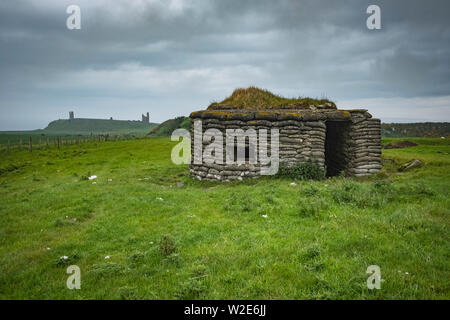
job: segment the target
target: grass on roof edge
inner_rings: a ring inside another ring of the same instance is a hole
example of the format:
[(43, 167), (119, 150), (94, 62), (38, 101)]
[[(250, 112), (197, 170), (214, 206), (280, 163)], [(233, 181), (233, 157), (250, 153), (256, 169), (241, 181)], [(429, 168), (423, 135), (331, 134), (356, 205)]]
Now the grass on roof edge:
[(327, 99), (315, 99), (307, 97), (287, 98), (274, 94), (267, 90), (252, 86), (247, 88), (241, 88), (235, 89), (232, 95), (220, 102), (214, 102), (209, 106), (231, 106), (244, 109), (265, 108), (274, 108), (294, 104), (298, 105), (299, 104), (307, 106), (312, 105), (322, 105), (329, 102), (334, 107), (336, 107), (335, 103)]

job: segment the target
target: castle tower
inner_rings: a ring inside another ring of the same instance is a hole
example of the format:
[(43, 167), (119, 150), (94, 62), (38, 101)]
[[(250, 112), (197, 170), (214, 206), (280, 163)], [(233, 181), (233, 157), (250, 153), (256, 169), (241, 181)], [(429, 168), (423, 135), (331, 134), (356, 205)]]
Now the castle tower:
[(74, 118), (74, 113), (75, 112), (71, 111), (69, 113), (69, 120), (73, 120)]
[(146, 115), (142, 114), (142, 122), (147, 123), (149, 123), (149, 112), (147, 112)]

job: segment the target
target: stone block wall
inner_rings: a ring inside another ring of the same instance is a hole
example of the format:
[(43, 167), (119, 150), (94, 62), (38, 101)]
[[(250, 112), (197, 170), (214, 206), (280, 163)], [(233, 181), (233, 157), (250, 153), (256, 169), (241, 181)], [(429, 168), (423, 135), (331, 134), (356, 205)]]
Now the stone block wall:
[[(259, 176), (261, 167), (259, 161), (255, 164), (248, 163), (231, 165), (226, 163), (226, 129), (254, 129), (258, 134), (260, 129), (267, 129), (268, 148), (270, 152), (270, 130), (274, 128), (279, 129), (279, 154), (280, 166), (288, 166), (309, 161), (316, 163), (322, 167), (329, 166), (333, 168), (328, 175), (337, 175), (342, 171), (349, 176), (361, 176), (379, 172), (381, 168), (381, 128), (379, 119), (374, 119), (364, 110), (357, 110), (344, 113), (333, 113), (330, 117), (325, 114), (292, 115), (286, 114), (276, 117), (270, 115), (260, 116), (246, 113), (241, 116), (234, 114), (227, 116), (217, 113), (191, 113), (191, 153), (190, 176), (200, 180), (219, 180), (224, 181), (248, 178), (255, 178)], [(215, 129), (221, 131), (223, 138), (223, 164), (201, 162), (201, 164), (194, 164), (194, 155), (197, 150), (203, 154), (204, 148), (214, 140), (203, 141), (196, 147), (194, 143), (194, 134), (204, 136), (207, 129)], [(202, 120), (202, 132), (195, 132), (194, 120)], [(246, 148), (251, 148), (247, 138), (246, 140)]]
[(380, 172), (382, 167), (381, 160), (381, 123), (379, 119), (365, 118), (354, 118), (350, 127), (350, 133), (347, 141), (348, 145), (347, 154), (348, 163), (347, 174), (351, 176), (364, 176)]
[[(275, 128), (279, 129), (279, 148), (280, 166), (288, 166), (303, 162), (311, 161), (321, 166), (325, 166), (325, 151), (324, 147), (326, 128), (324, 121), (311, 121), (305, 122), (298, 120), (270, 121), (264, 120), (254, 120), (250, 121), (232, 120), (202, 119), (202, 135), (209, 129), (217, 129), (221, 131), (223, 135), (223, 164), (216, 164), (209, 163), (195, 164), (191, 160), (190, 171), (190, 175), (200, 180), (225, 180), (242, 179), (248, 177), (255, 177), (259, 176), (261, 167), (259, 163), (255, 164), (236, 164), (232, 165), (226, 164), (226, 141), (225, 137), (226, 133), (226, 129), (241, 129), (246, 130), (252, 128), (258, 133), (260, 129), (266, 129), (269, 154), (270, 154), (270, 129)], [(194, 132), (195, 127), (192, 119), (191, 121), (191, 137), (201, 132)], [(194, 159), (195, 146), (192, 138), (191, 149), (192, 159)], [(208, 141), (201, 144), (201, 149), (202, 155), (206, 145), (212, 143)], [(250, 148), (248, 139), (246, 139), (246, 148)], [(256, 144), (259, 145), (259, 139)]]

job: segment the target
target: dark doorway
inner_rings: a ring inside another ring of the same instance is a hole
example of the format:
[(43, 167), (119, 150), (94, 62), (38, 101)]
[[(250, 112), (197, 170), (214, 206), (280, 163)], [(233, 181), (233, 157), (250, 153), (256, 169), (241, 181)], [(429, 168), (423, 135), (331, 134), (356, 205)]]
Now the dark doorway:
[[(245, 162), (249, 162), (250, 156), (250, 151), (248, 146), (245, 146), (244, 153), (245, 158)], [(234, 160), (236, 163), (238, 156), (238, 147), (236, 143), (234, 146)]]
[(325, 156), (326, 174), (328, 177), (332, 176), (336, 176), (340, 174), (346, 167), (348, 160), (348, 152), (346, 142), (348, 137), (349, 131), (349, 122), (343, 121), (327, 121), (326, 124)]

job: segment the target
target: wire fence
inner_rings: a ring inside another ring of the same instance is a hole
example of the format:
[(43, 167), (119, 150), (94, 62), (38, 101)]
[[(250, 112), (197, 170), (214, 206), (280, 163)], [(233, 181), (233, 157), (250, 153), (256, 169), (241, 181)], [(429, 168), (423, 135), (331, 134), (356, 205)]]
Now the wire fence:
[(139, 138), (139, 137), (132, 135), (118, 135), (102, 134), (94, 135), (92, 134), (88, 136), (79, 135), (73, 136), (49, 136), (45, 137), (33, 136), (23, 136), (23, 138), (8, 140), (4, 143), (0, 144), (0, 152), (9, 153), (27, 150), (27, 151), (32, 152), (36, 150), (49, 149), (51, 148), (56, 149), (61, 149), (67, 146), (79, 145), (96, 142), (131, 140)]

